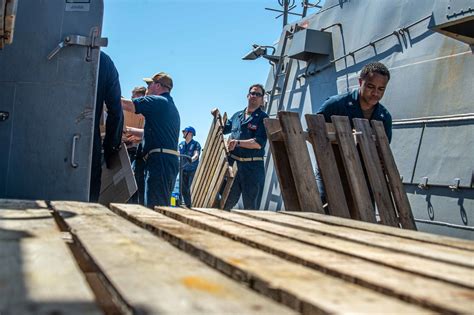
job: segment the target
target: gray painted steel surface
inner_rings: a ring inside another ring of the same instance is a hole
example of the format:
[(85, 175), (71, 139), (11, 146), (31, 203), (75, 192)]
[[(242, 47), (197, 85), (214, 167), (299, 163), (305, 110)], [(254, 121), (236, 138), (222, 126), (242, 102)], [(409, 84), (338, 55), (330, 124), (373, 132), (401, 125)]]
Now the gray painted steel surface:
[[(474, 68), (474, 56), (471, 47), (466, 43), (433, 31), (429, 27), (434, 13), (439, 15), (438, 10), (445, 10), (456, 2), (455, 9), (461, 11), (463, 4), (474, 9), (474, 1), (438, 0), (397, 1), (385, 0), (370, 1), (362, 0), (340, 1), (328, 0), (320, 11), (296, 23), (317, 30), (323, 30), (332, 34), (332, 55), (315, 57), (310, 61), (293, 60), (291, 68), (286, 70), (290, 59), (285, 56), (284, 71), (291, 71), (282, 100), (277, 92), (270, 105), (270, 116), (274, 117), (278, 109), (289, 110), (299, 112), (305, 127), (304, 114), (316, 112), (327, 97), (358, 88), (358, 75), (363, 66), (370, 61), (381, 61), (389, 67), (392, 77), (382, 102), (392, 114), (394, 121), (392, 148), (420, 230), (474, 239)], [(267, 175), (261, 209), (277, 210), (284, 208), (270, 152), (267, 150)], [(286, 26), (279, 41), (275, 55), (281, 55), (285, 31), (295, 29), (293, 24)], [(276, 71), (273, 66), (265, 88), (272, 89)], [(422, 177), (428, 177), (428, 185), (425, 189), (417, 188)], [(460, 181), (460, 190), (449, 188), (457, 177)], [(466, 7), (463, 14), (469, 18), (474, 14)], [(283, 87), (284, 75), (278, 77), (278, 87)], [(292, 39), (290, 38), (284, 54), (291, 50)]]
[(102, 1), (84, 1), (89, 3), (75, 4), (71, 1), (59, 0), (40, 1), (36, 0), (20, 0), (18, 6), (14, 42), (0, 51), (0, 111), (9, 112), (9, 118), (0, 123), (0, 198), (75, 200), (88, 201), (93, 120), (99, 49), (91, 49), (91, 61), (86, 60), (88, 47), (75, 45), (63, 48), (49, 61), (47, 55), (68, 35), (80, 35), (89, 37), (92, 28), (96, 27), (100, 30), (102, 26), (103, 6)]

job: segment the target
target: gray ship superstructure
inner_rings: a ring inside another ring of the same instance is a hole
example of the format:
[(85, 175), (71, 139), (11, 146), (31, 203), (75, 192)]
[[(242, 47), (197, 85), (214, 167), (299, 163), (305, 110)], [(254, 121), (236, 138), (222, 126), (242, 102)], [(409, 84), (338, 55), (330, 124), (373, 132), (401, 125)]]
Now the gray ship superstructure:
[[(266, 86), (268, 90), (266, 109), (271, 117), (275, 117), (278, 110), (294, 111), (299, 113), (305, 128), (304, 114), (317, 112), (322, 103), (331, 95), (350, 91), (358, 87), (359, 72), (364, 65), (372, 61), (381, 61), (391, 70), (391, 80), (382, 102), (393, 115), (393, 137), (391, 145), (419, 230), (465, 238), (474, 239), (474, 59), (473, 51), (474, 37), (474, 1), (423, 0), (413, 1), (368, 0), (332, 1), (327, 0), (320, 10), (285, 26), (274, 53), (266, 46), (254, 45), (253, 50), (243, 59), (254, 59), (260, 55), (269, 60), (272, 66)], [(274, 210), (284, 209), (277, 178), (269, 149), (266, 164), (267, 175), (261, 209)], [(296, 7), (294, 3), (279, 1), (287, 6), (282, 9), (285, 19), (287, 10)], [(303, 15), (314, 5), (304, 1)]]

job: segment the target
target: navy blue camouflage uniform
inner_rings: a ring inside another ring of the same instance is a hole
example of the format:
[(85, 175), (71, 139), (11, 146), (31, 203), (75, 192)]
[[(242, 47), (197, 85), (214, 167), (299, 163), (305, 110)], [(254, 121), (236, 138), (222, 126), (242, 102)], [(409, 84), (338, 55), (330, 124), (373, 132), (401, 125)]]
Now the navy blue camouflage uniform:
[[(269, 116), (260, 107), (245, 119), (245, 109), (236, 113), (227, 121), (223, 131), (224, 134), (231, 133), (230, 139), (245, 140), (254, 138), (261, 147), (260, 149), (248, 149), (236, 146), (234, 150), (230, 152), (229, 164), (237, 163), (238, 171), (224, 208), (228, 210), (234, 207), (242, 194), (244, 209), (258, 209), (262, 198), (265, 176), (264, 163), (263, 159), (265, 152), (265, 148), (267, 137), (263, 121)], [(256, 160), (248, 161), (239, 161), (231, 156), (248, 159), (256, 158)]]
[[(121, 90), (118, 72), (113, 62), (109, 56), (103, 52), (100, 52), (99, 72), (98, 77), (96, 102), (94, 127), (93, 144), (91, 167), (90, 192), (89, 199), (92, 202), (97, 202), (99, 198), (101, 185), (102, 161), (102, 146), (104, 150), (104, 156), (106, 160), (113, 154), (116, 153), (121, 143), (124, 119), (121, 102)], [(100, 127), (100, 122), (103, 111), (103, 106), (105, 102), (107, 108), (106, 133), (102, 144), (101, 142)]]
[[(181, 184), (182, 194), (184, 202), (187, 207), (191, 207), (191, 193), (190, 191), (192, 182), (197, 168), (199, 163), (199, 157), (196, 161), (191, 162), (184, 158), (182, 158), (182, 178), (180, 178)], [(186, 155), (192, 157), (195, 151), (198, 151), (199, 156), (201, 152), (201, 145), (196, 141), (192, 139), (188, 144), (186, 141), (182, 141), (179, 145), (179, 151), (181, 155)]]
[[(335, 115), (342, 116), (346, 116), (349, 118), (352, 128), (353, 126), (352, 118), (365, 118), (360, 105), (359, 97), (360, 97), (358, 88), (352, 92), (336, 95), (329, 98), (324, 102), (316, 114), (323, 114), (325, 118), (326, 122), (331, 122), (331, 116)], [(392, 117), (388, 110), (381, 104), (377, 103), (375, 106), (373, 111), (369, 120), (377, 120), (382, 122), (384, 126), (385, 132), (390, 143), (392, 136)], [(316, 179), (323, 203), (326, 202), (325, 192), (319, 169), (316, 169)]]
[(159, 152), (148, 154), (152, 149), (168, 149), (176, 152), (178, 144), (180, 121), (179, 113), (170, 94), (167, 92), (160, 95), (150, 95), (138, 98), (132, 100), (135, 106), (135, 110), (137, 114), (142, 114), (145, 118), (143, 142), (143, 153), (146, 157), (145, 174), (145, 206), (152, 208), (155, 206), (169, 206), (175, 180), (178, 173), (179, 165), (178, 157), (172, 154)]

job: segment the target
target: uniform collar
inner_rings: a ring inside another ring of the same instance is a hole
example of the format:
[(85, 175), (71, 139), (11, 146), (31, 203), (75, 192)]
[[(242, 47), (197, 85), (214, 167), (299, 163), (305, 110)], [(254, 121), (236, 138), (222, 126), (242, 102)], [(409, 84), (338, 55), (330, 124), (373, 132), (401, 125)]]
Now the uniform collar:
[(245, 122), (245, 123), (249, 122), (254, 118), (260, 116), (260, 115), (262, 111), (261, 107), (259, 107), (246, 118), (248, 119), (245, 119), (245, 113), (247, 108), (246, 108), (240, 112), (239, 116), (241, 121)]
[[(356, 106), (362, 111), (360, 104), (360, 100), (359, 89), (356, 89), (350, 93), (351, 99), (347, 104), (347, 106), (351, 107)], [(374, 107), (374, 113), (378, 110), (380, 103), (378, 102)]]

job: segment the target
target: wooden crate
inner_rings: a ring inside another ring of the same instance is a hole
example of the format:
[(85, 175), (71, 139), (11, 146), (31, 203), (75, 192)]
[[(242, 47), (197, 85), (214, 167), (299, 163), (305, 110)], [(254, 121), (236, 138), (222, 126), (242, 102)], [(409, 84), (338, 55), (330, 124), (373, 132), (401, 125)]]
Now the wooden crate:
[(191, 188), (191, 197), (193, 207), (213, 207), (223, 209), (237, 172), (237, 163), (230, 167), (227, 159), (229, 155), (222, 131), (227, 119), (227, 113), (222, 118), (218, 112), (213, 119), (201, 157), (200, 162), (196, 171)]
[[(318, 213), (325, 213), (322, 205), (306, 143), (308, 141), (312, 146), (326, 191), (329, 214), (345, 218), (349, 218), (392, 226), (402, 227), (406, 229), (416, 229), (410, 205), (402, 184), (382, 123), (378, 121), (372, 121), (372, 127), (367, 119), (354, 119), (355, 130), (353, 132), (348, 118), (343, 116), (332, 116), (332, 124), (326, 123), (322, 115), (305, 115), (309, 130), (303, 131), (298, 113), (280, 111), (276, 119), (266, 119), (265, 124), (286, 210), (296, 211), (310, 211)], [(376, 217), (375, 204), (378, 208), (379, 221)]]
[(474, 242), (307, 212), (229, 211), (202, 208), (194, 210), (159, 206), (153, 210), (137, 205), (112, 204), (110, 210), (99, 204), (57, 201), (49, 203), (38, 201), (0, 200), (0, 284), (0, 314), (62, 313), (67, 314), (126, 314), (135, 313), (158, 314), (285, 314), (370, 313), (417, 314), (438, 312), (448, 314), (471, 313), (474, 296)]

